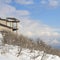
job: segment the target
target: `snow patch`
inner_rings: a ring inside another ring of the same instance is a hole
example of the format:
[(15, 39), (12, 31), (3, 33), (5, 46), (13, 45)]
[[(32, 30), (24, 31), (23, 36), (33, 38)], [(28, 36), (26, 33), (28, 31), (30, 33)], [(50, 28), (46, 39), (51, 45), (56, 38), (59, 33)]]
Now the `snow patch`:
[[(25, 48), (20, 49), (22, 48), (18, 49), (20, 48), (18, 46), (8, 45), (6, 44), (4, 47), (3, 45), (1, 49), (0, 47), (0, 60), (42, 60), (40, 59), (45, 60), (60, 60), (60, 57), (55, 55), (47, 54), (42, 51), (37, 50), (39, 51), (34, 50), (30, 50)], [(18, 55), (19, 51), (20, 51), (19, 57)], [(6, 53), (1, 53), (4, 52)], [(44, 53), (44, 57), (43, 55)], [(20, 50), (21, 49), (21, 52)]]

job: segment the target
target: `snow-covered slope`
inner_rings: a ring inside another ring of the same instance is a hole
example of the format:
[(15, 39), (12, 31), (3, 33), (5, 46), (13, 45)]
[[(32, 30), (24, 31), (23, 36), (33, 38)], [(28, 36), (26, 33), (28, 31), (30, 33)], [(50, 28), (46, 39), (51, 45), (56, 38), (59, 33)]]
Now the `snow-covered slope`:
[[(36, 51), (36, 50), (29, 50), (30, 49), (20, 48), (20, 49), (18, 49), (18, 46), (7, 45), (7, 44), (5, 46), (1, 46), (1, 48), (0, 48), (0, 60), (60, 60), (60, 57), (56, 56), (56, 55), (50, 55), (50, 54), (47, 54), (42, 51)], [(21, 51), (20, 50), (21, 50)], [(19, 51), (20, 51), (20, 52)]]
[(1, 32), (0, 35), (0, 60), (60, 60), (60, 57), (59, 56), (47, 54), (42, 51), (30, 50), (25, 48), (17, 47), (19, 46), (14, 46), (6, 44), (5, 45), (1, 44), (3, 39)]

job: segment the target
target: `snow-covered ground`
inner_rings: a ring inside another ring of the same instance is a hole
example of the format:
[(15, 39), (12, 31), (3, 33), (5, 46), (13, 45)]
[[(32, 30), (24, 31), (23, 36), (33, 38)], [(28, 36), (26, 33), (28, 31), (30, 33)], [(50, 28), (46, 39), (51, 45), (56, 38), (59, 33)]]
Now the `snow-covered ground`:
[[(0, 45), (0, 56), (0, 60), (60, 60), (60, 57), (59, 56), (47, 54), (42, 51), (37, 51), (39, 50), (35, 51), (37, 50), (30, 50), (25, 48), (21, 48), (20, 46), (20, 48), (17, 46), (15, 46), (6, 44), (4, 45)], [(2, 35), (0, 33), (0, 37), (1, 41), (0, 39), (0, 44), (2, 43), (1, 40), (3, 40)]]
[[(6, 44), (5, 46), (1, 46), (1, 48), (0, 48), (0, 60), (41, 60), (42, 59), (42, 60), (60, 60), (60, 57), (57, 56), (55, 55), (50, 55), (50, 54), (47, 54), (42, 51), (31, 50), (23, 48), (21, 49), (21, 52), (20, 49), (18, 49), (18, 46), (12, 46), (12, 45), (8, 45)], [(19, 50), (21, 53), (19, 54)], [(43, 54), (45, 54), (43, 55)], [(42, 57), (43, 56), (43, 57)]]

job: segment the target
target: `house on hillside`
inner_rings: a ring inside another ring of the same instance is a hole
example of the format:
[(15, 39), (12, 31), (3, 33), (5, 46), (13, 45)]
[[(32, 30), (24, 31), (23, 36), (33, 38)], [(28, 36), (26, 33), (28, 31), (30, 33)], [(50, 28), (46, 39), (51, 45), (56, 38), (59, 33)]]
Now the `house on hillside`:
[(17, 31), (18, 29), (18, 24), (20, 21), (15, 18), (8, 18), (4, 19), (0, 18), (0, 31), (6, 30), (9, 31)]

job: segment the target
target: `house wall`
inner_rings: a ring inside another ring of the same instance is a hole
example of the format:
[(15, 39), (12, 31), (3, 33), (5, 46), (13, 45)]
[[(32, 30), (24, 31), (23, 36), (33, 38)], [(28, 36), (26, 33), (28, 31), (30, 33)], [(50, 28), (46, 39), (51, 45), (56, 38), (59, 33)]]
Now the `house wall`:
[(6, 25), (6, 21), (0, 20), (0, 23)]
[[(4, 25), (11, 26), (12, 28), (12, 24), (9, 22), (3, 21), (5, 20), (0, 20), (0, 23)], [(5, 30), (12, 31), (12, 29), (6, 28), (8, 27), (0, 26), (0, 31)]]
[[(3, 24), (3, 25), (0, 25), (0, 31), (2, 31), (2, 30), (9, 30), (9, 31), (14, 31), (12, 29), (16, 28), (17, 30), (18, 26), (16, 26), (17, 25), (17, 23), (13, 23), (13, 22), (7, 22), (8, 21), (2, 20), (0, 19), (0, 23)], [(8, 27), (11, 27), (11, 29), (9, 28)], [(3, 25), (5, 25), (4, 27)], [(17, 31), (16, 29), (15, 31)], [(8, 26), (8, 27), (7, 26)]]
[(0, 26), (0, 31), (6, 30), (7, 31), (11, 31), (13, 30), (3, 26)]
[(12, 22), (7, 22), (7, 26), (12, 27)]
[(0, 19), (0, 23), (6, 25), (10, 27), (12, 27), (12, 22), (8, 22), (1, 20)]

